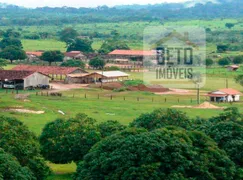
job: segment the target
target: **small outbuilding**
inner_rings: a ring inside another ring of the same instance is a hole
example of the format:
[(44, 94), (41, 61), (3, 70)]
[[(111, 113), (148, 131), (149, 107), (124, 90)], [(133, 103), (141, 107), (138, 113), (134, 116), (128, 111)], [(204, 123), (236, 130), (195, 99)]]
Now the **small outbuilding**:
[(228, 71), (236, 71), (240, 68), (239, 67), (238, 65), (232, 65), (227, 67)]
[(230, 88), (225, 88), (227, 89), (221, 89), (214, 91), (211, 92), (206, 95), (210, 97), (210, 101), (215, 102), (235, 102), (240, 101), (241, 92), (238, 91), (234, 89)]
[(83, 74), (71, 74), (67, 75), (66, 80), (65, 78), (65, 83), (69, 84), (78, 83), (83, 84), (87, 84), (101, 82), (105, 83), (108, 82), (113, 82), (122, 81), (129, 78), (129, 74), (119, 71), (104, 71), (103, 72), (81, 73)]
[(10, 89), (25, 89), (29, 87), (36, 87), (39, 85), (49, 86), (49, 81), (50, 77), (46, 75), (39, 72), (27, 71), (8, 70), (0, 70), (0, 80), (1, 88)]

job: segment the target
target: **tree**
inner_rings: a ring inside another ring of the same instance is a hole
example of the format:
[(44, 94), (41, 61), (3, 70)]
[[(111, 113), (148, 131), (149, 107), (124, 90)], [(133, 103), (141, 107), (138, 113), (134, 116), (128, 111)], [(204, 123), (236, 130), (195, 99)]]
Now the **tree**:
[(7, 65), (7, 60), (5, 59), (1, 59), (0, 57), (0, 69), (5, 69), (3, 67)]
[(236, 83), (241, 84), (239, 85), (243, 86), (243, 75), (239, 75), (236, 77), (235, 78)]
[(113, 30), (112, 32), (111, 30), (111, 35), (112, 37), (104, 41), (104, 42), (99, 50), (99, 53), (106, 54), (107, 54), (112, 51), (118, 49), (128, 50), (130, 49), (128, 45), (123, 41), (121, 39), (119, 34), (117, 30)]
[(67, 119), (69, 120), (58, 119), (53, 122), (47, 124), (44, 128), (40, 138), (41, 147), (41, 151), (44, 157), (48, 160), (54, 163), (59, 163), (63, 164), (73, 162), (71, 161), (77, 162), (83, 159), (83, 157), (90, 149), (96, 142), (100, 141), (101, 136), (97, 129), (95, 125), (95, 120), (91, 118), (84, 114), (78, 114), (75, 118)]
[(233, 161), (238, 165), (243, 168), (243, 150), (242, 152), (243, 146), (243, 126), (242, 126), (239, 124), (232, 122), (222, 122), (212, 126), (208, 129), (206, 131), (207, 134), (218, 143), (219, 148), (224, 149), (231, 159)]
[(111, 135), (121, 131), (125, 129), (127, 127), (121, 124), (117, 121), (114, 121), (110, 120), (99, 124), (98, 127), (98, 129), (101, 134), (102, 138), (104, 138)]
[(36, 180), (36, 179), (31, 171), (26, 167), (22, 167), (18, 161), (17, 161), (15, 157), (10, 154), (6, 153), (3, 149), (0, 149), (0, 179), (8, 180), (12, 179), (30, 180)]
[(19, 32), (15, 31), (12, 29), (8, 29), (7, 31), (3, 33), (3, 36), (6, 38), (20, 38), (21, 34)]
[(63, 41), (67, 43), (67, 44), (71, 41), (75, 39), (78, 35), (78, 33), (75, 29), (71, 28), (67, 28), (63, 29), (60, 33), (60, 37), (61, 41)]
[(61, 66), (64, 67), (79, 67), (83, 69), (85, 69), (85, 63), (83, 61), (79, 60), (70, 59), (72, 60), (67, 60), (67, 61), (62, 63)]
[(226, 52), (229, 48), (229, 46), (227, 45), (217, 45), (217, 51), (218, 53), (222, 53)]
[(25, 166), (29, 168), (36, 178), (38, 180), (43, 180), (50, 172), (49, 168), (48, 167), (43, 159), (40, 154), (40, 147), (38, 142), (38, 138), (31, 132), (28, 129), (23, 123), (14, 118), (10, 118), (2, 116), (0, 118), (0, 143), (1, 147), (5, 152), (15, 156), (20, 165), (24, 167)]
[(0, 58), (6, 59), (10, 60), (11, 64), (14, 60), (23, 60), (27, 58), (25, 51), (18, 47), (14, 46), (7, 46), (7, 47), (3, 49), (0, 53)]
[(5, 38), (1, 40), (0, 44), (0, 48), (3, 49), (9, 46), (13, 46), (17, 47), (21, 49), (23, 48), (22, 44), (20, 40), (15, 38)]
[(187, 115), (183, 112), (173, 109), (157, 109), (150, 113), (142, 114), (130, 124), (131, 127), (142, 128), (144, 128), (150, 131), (153, 130), (157, 129), (170, 125), (181, 127), (186, 129), (190, 128), (191, 124), (191, 121)]
[(92, 48), (92, 43), (93, 43), (92, 41), (88, 39), (84, 39), (76, 38), (75, 40), (71, 41), (68, 45), (67, 52), (72, 51), (81, 51), (85, 53), (90, 53), (95, 51)]
[(96, 57), (92, 59), (89, 61), (89, 66), (93, 67), (91, 68), (99, 69), (103, 69), (104, 68), (106, 63), (105, 62), (102, 58), (98, 57)]
[(194, 131), (186, 131), (182, 129), (174, 127), (165, 128), (150, 132), (146, 132), (143, 130), (133, 129), (129, 129), (117, 134), (108, 137), (96, 144), (84, 158), (84, 161), (79, 163), (74, 179), (76, 180), (87, 179), (163, 179), (174, 180), (185, 179), (210, 179), (233, 180), (236, 174), (235, 164), (228, 158), (225, 152), (219, 149), (214, 141), (204, 134)]
[(242, 64), (243, 62), (243, 55), (238, 56), (234, 57), (233, 62), (235, 64)]
[(219, 65), (221, 66), (225, 66), (230, 64), (230, 60), (226, 57), (225, 58), (221, 58), (218, 62)]
[(212, 59), (208, 58), (206, 60), (206, 66), (208, 67), (213, 65), (214, 61)]
[(233, 23), (226, 23), (225, 26), (226, 27), (230, 29), (234, 27), (236, 25)]
[(58, 51), (45, 51), (40, 58), (41, 60), (46, 61), (49, 63), (50, 66), (53, 62), (62, 62), (64, 57), (64, 54), (62, 52)]

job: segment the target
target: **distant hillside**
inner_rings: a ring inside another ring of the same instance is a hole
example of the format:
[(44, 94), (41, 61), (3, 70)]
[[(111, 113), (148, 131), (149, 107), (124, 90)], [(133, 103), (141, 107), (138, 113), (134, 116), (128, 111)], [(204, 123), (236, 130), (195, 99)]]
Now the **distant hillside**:
[(53, 8), (47, 7), (32, 9), (28, 9), (21, 7), (0, 3), (0, 25), (55, 25), (79, 23), (106, 22), (138, 21), (163, 21), (172, 20), (195, 19), (203, 19), (226, 18), (243, 18), (243, 0), (213, 0), (209, 2), (202, 0), (194, 0), (183, 3), (167, 3), (151, 5), (138, 5), (120, 6), (112, 7), (102, 6), (95, 8), (69, 8), (71, 7)]

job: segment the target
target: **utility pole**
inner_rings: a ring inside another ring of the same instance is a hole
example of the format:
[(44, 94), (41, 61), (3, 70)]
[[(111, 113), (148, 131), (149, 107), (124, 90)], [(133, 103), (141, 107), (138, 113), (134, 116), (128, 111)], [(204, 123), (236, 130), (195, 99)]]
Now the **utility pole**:
[(228, 83), (228, 78), (226, 78), (226, 88), (228, 89), (229, 88)]
[(201, 84), (197, 83), (197, 103), (200, 104), (200, 85)]

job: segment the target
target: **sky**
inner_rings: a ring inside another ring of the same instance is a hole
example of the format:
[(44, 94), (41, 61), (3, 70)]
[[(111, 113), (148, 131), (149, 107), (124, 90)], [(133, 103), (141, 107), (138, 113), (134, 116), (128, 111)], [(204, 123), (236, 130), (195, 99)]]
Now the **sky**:
[(1, 3), (5, 3), (12, 4), (20, 6), (29, 7), (33, 8), (36, 7), (41, 7), (45, 6), (54, 7), (61, 7), (65, 6), (72, 7), (96, 7), (102, 5), (114, 6), (114, 5), (140, 4), (151, 4), (167, 2), (182, 2), (187, 0), (0, 0)]

